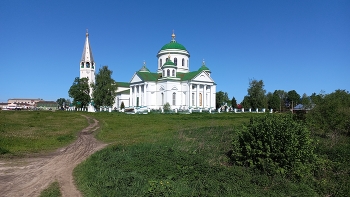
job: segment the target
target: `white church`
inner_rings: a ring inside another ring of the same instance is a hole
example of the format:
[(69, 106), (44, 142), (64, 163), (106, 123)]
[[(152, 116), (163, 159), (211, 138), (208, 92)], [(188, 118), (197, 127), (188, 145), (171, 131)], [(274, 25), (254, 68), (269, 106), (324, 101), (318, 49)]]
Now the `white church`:
[[(163, 108), (164, 104), (169, 103), (172, 109), (180, 109), (184, 110), (193, 109), (215, 109), (216, 100), (216, 85), (214, 81), (211, 77), (211, 72), (204, 62), (199, 66), (198, 70), (190, 71), (190, 54), (185, 47), (175, 40), (175, 35), (173, 32), (171, 41), (163, 46), (157, 53), (158, 64), (155, 72), (151, 72), (146, 66), (145, 62), (138, 72), (134, 73), (129, 82), (117, 82), (118, 89), (113, 108), (119, 109), (123, 101), (125, 108), (137, 108), (158, 109)], [(89, 41), (89, 34), (86, 32), (86, 40), (80, 64), (80, 78), (88, 77), (90, 83), (95, 83), (95, 63)], [(90, 106), (90, 112), (92, 106)]]

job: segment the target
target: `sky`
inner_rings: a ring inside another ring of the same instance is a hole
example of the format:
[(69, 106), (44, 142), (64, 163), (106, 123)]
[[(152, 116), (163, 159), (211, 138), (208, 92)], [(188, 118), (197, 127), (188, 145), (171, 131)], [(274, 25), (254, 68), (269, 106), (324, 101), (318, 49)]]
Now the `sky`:
[(55, 101), (59, 98), (69, 98), (68, 91), (75, 78), (79, 76), (79, 67), (85, 41), (86, 28), (89, 33), (89, 39), (97, 69), (105, 65), (113, 71), (112, 78), (119, 82), (129, 82), (134, 73), (142, 67), (144, 60), (150, 72), (157, 72), (157, 54), (161, 47), (170, 42), (173, 29), (176, 35), (176, 41), (186, 47), (190, 54), (190, 71), (199, 70), (204, 58), (207, 67), (211, 70), (211, 76), (217, 85), (217, 91), (227, 92), (230, 99), (234, 98), (240, 103), (247, 94), (250, 80), (263, 80), (266, 92), (295, 90), (299, 95), (324, 92), (331, 93), (338, 89), (350, 91), (350, 0), (263, 0), (244, 1), (230, 0), (177, 1), (159, 0), (118, 1), (112, 0), (91, 1), (69, 0), (1, 0), (0, 5), (0, 102), (6, 102), (11, 98), (39, 98)]

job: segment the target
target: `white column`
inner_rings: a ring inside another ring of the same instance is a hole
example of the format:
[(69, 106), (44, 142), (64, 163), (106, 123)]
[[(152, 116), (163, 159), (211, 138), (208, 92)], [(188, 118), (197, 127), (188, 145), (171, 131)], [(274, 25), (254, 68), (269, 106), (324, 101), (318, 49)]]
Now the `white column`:
[(192, 98), (192, 93), (191, 88), (192, 90), (192, 85), (193, 84), (189, 83), (189, 89), (188, 93), (189, 91), (188, 101), (189, 99), (188, 106), (189, 107), (193, 106), (192, 105), (192, 100), (191, 96)]
[(209, 87), (208, 100), (208, 107), (211, 108), (211, 89), (212, 89), (210, 85)]
[(196, 98), (196, 107), (199, 107), (199, 87), (200, 87), (198, 83), (196, 86), (197, 90), (196, 88), (196, 95), (197, 93)]
[(201, 103), (203, 103), (203, 107), (206, 107), (206, 101), (207, 97), (206, 92), (206, 85), (204, 85), (203, 88), (203, 99), (202, 97), (203, 102)]
[(133, 92), (132, 94), (133, 86), (130, 86), (130, 91), (129, 95), (130, 93), (129, 100), (129, 106), (132, 106), (132, 102), (133, 98), (132, 100), (133, 96)]
[(144, 106), (148, 106), (147, 101), (147, 97), (146, 84), (142, 85), (144, 86)]
[(136, 91), (137, 87), (135, 84), (134, 89), (134, 93), (133, 93), (134, 95), (133, 100), (134, 100), (133, 103), (134, 108), (136, 106), (136, 102), (137, 92)]

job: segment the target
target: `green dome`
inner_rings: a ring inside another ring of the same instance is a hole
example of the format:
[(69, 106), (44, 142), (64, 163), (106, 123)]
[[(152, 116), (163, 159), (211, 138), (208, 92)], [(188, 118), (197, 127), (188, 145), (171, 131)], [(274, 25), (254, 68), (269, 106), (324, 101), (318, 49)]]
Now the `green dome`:
[(176, 66), (169, 58), (168, 61), (165, 63), (164, 64), (162, 67), (165, 68), (173, 67), (176, 68)]
[(171, 41), (171, 42), (165, 45), (161, 48), (161, 50), (174, 49), (185, 50), (187, 51), (185, 47), (181, 44), (180, 44), (175, 41)]

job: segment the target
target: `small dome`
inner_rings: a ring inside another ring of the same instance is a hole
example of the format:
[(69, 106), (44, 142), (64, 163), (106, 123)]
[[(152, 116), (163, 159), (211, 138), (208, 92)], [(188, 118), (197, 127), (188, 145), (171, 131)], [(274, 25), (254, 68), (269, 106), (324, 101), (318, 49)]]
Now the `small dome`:
[(202, 71), (211, 72), (209, 68), (205, 65), (205, 61), (203, 60), (202, 66), (198, 69), (198, 71)]
[(150, 72), (148, 68), (146, 67), (146, 63), (144, 60), (144, 63), (142, 67), (139, 71), (142, 72)]
[(170, 57), (165, 64), (164, 62), (164, 66), (163, 64), (162, 68), (176, 68), (176, 66), (170, 59)]

